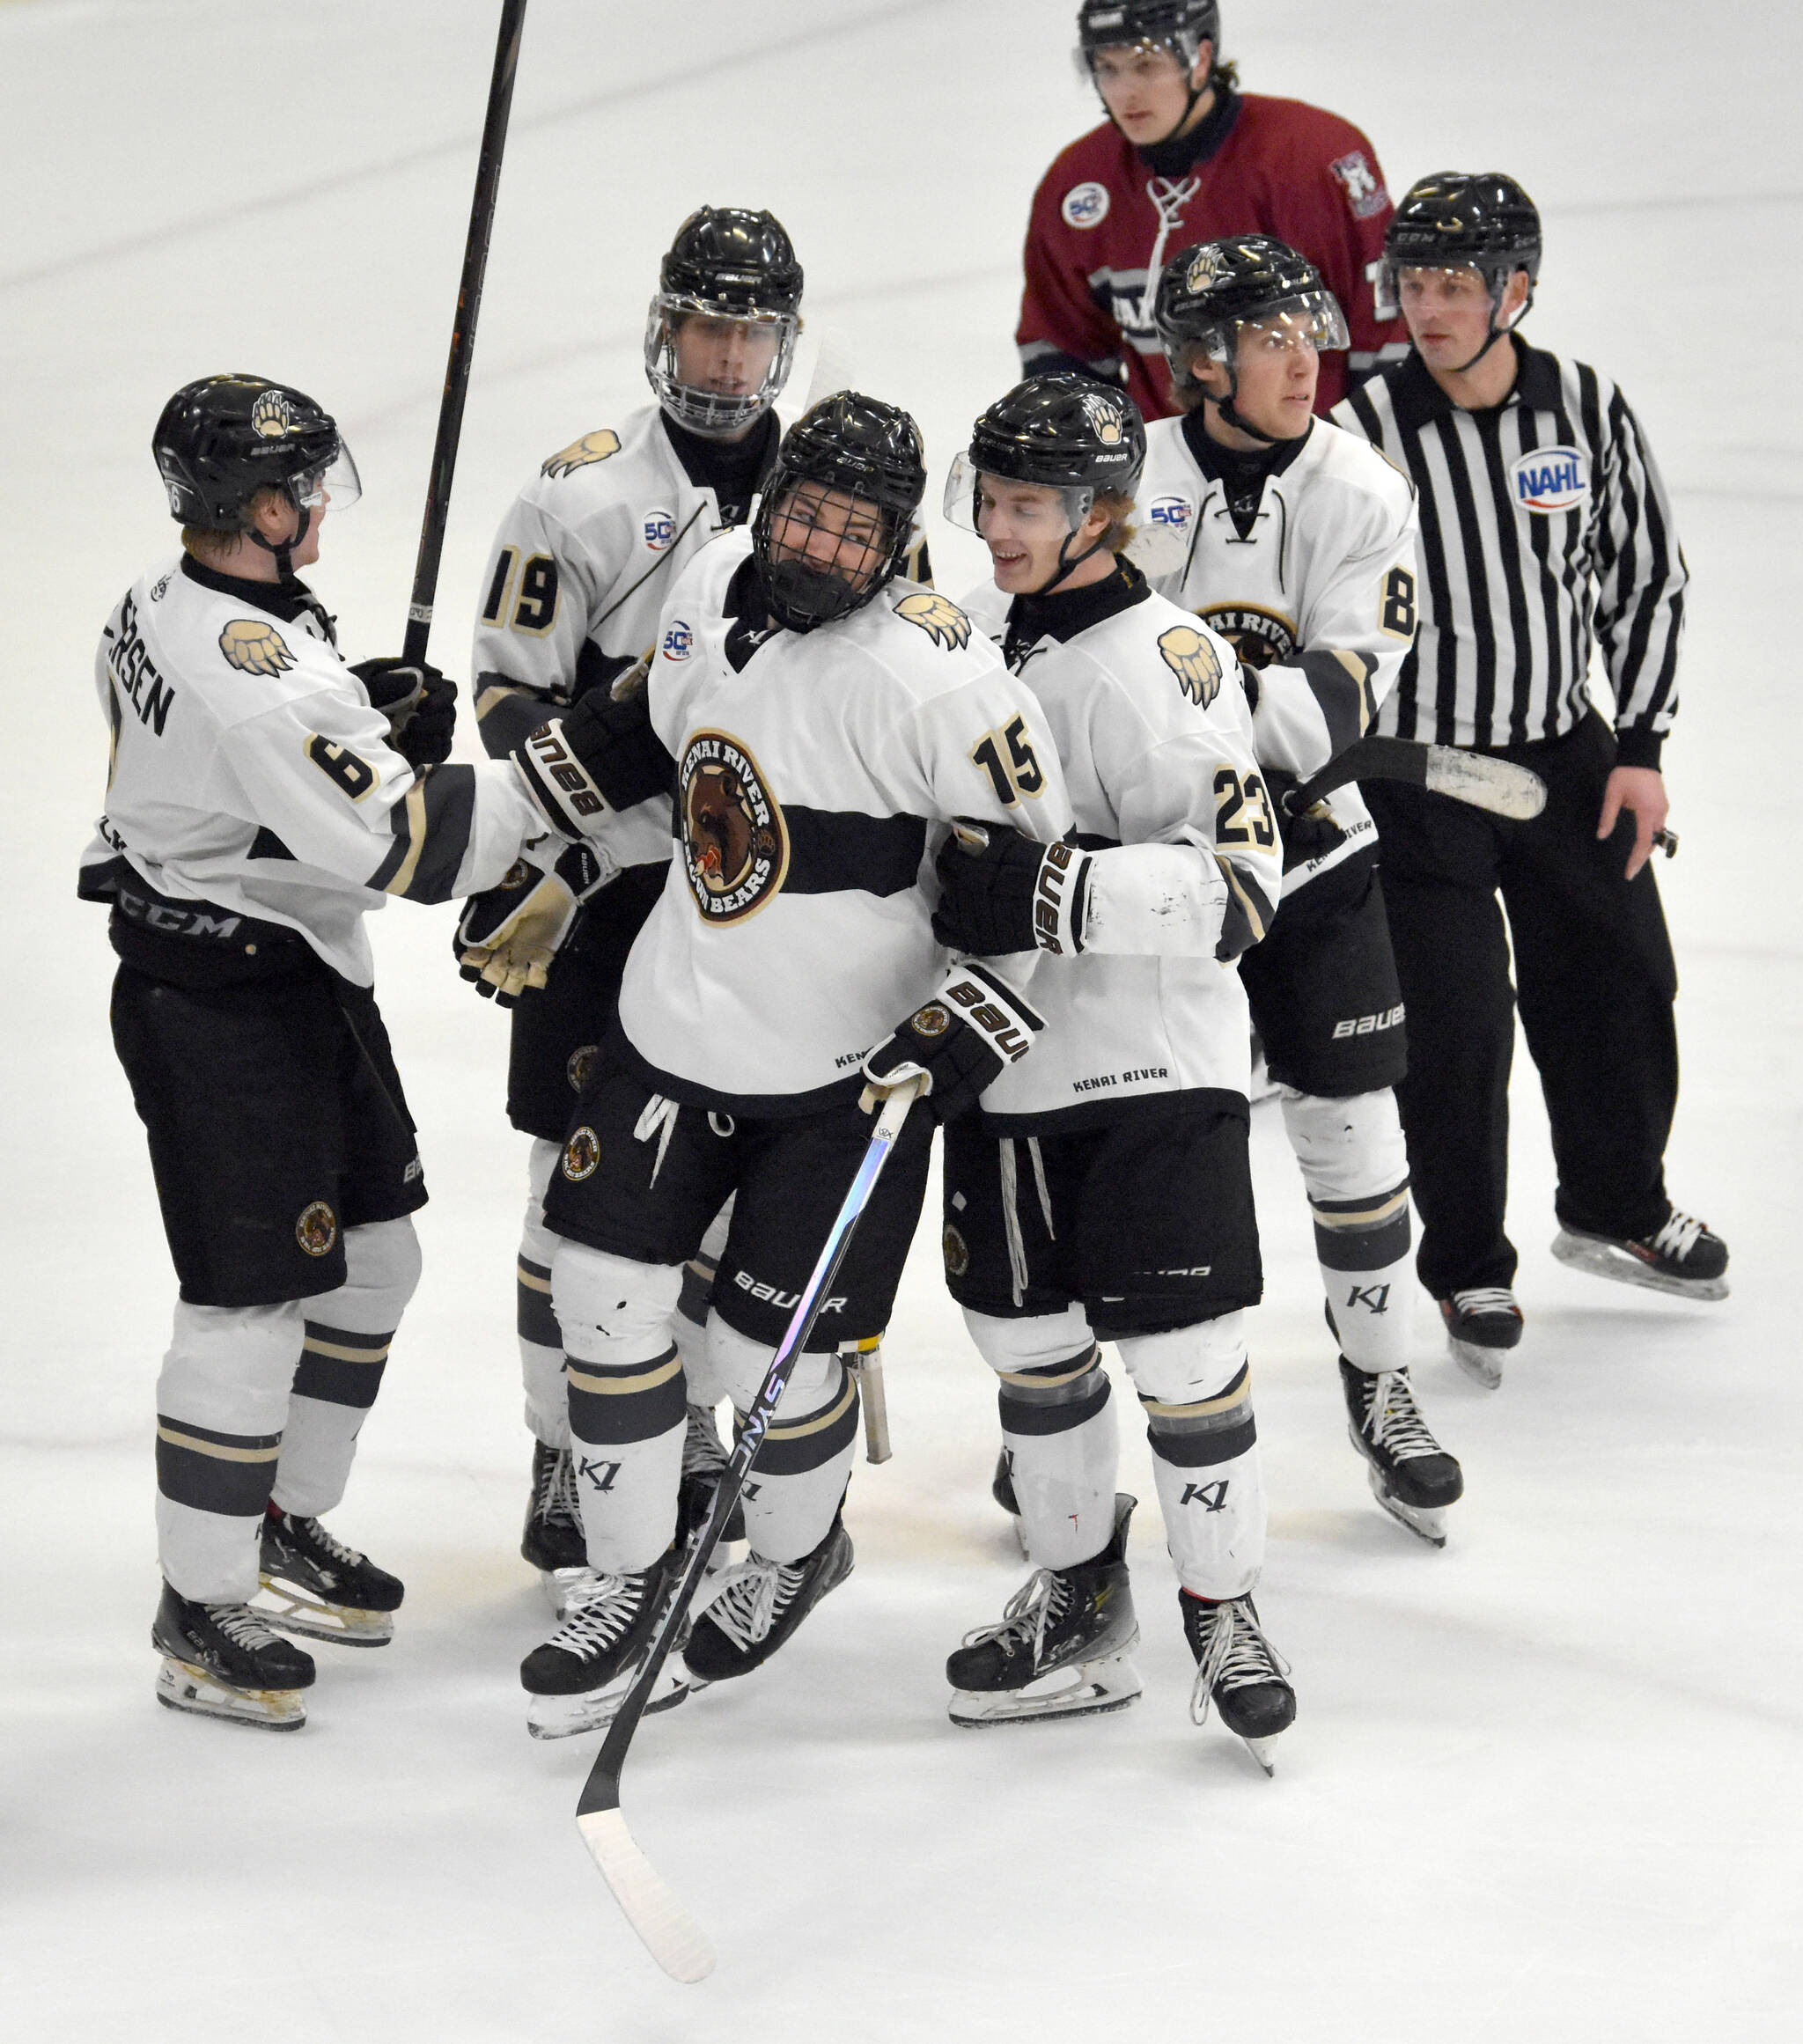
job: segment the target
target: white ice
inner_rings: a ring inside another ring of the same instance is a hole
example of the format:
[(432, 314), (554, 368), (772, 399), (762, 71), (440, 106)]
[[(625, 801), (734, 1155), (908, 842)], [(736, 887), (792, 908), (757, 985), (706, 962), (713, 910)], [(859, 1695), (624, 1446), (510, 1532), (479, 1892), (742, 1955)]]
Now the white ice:
[[(173, 544), (147, 439), (179, 384), (224, 368), (298, 383), (336, 411), (356, 448), (366, 496), (333, 536), (319, 584), (357, 654), (399, 646), (497, 11), (492, 0), (42, 0), (0, 6), (7, 1342), (0, 1414), (0, 2007), (7, 2036), (162, 2044), (196, 2036), (543, 2044), (1081, 2043), (1173, 2035), (1286, 2044), (1727, 2044), (1796, 2034), (1799, 1896), (1796, 560), (1803, 549), (1794, 11), (1523, 0), (1505, 8), (1227, 0), (1227, 41), (1251, 86), (1331, 105), (1373, 137), (1394, 189), (1446, 164), (1517, 172), (1543, 204), (1549, 237), (1534, 338), (1599, 361), (1624, 384), (1675, 489), (1693, 575), (1684, 708), (1667, 757), (1683, 856), (1659, 873), (1683, 973), (1684, 1082), (1669, 1177), (1733, 1245), (1733, 1297), (1711, 1308), (1601, 1283), (1555, 1266), (1550, 1160), (1524, 1055), (1512, 1184), (1528, 1330), (1494, 1396), (1469, 1386), (1417, 1300), (1418, 1381), (1469, 1494), (1436, 1555), (1382, 1518), (1346, 1441), (1299, 1183), (1268, 1112), (1256, 1118), (1269, 1297), (1255, 1324), (1257, 1409), (1273, 1498), (1262, 1611), (1295, 1667), (1301, 1714), (1268, 1782), (1218, 1727), (1188, 1721), (1186, 1656), (1140, 1441), (1122, 1480), (1147, 1500), (1133, 1542), (1146, 1680), (1144, 1700), (1108, 1719), (987, 1736), (948, 1725), (940, 1662), (965, 1628), (995, 1615), (1022, 1569), (985, 1487), (995, 1439), (992, 1387), (944, 1295), (924, 1228), (887, 1347), (895, 1460), (859, 1468), (848, 1515), (859, 1548), (852, 1580), (738, 1694), (713, 1694), (646, 1727), (628, 1770), (627, 1805), (641, 1842), (715, 1938), (712, 1980), (680, 1989), (626, 1931), (570, 1820), (592, 1741), (538, 1746), (525, 1737), (517, 1658), (542, 1635), (535, 1584), (515, 1554), (528, 1449), (519, 1419), (510, 1283), (525, 1148), (502, 1115), (504, 1022), (455, 979), (448, 916), (401, 907), (376, 924), (381, 994), (421, 1125), (434, 1201), (422, 1217), (427, 1281), (404, 1330), (338, 1526), (408, 1584), (396, 1642), (379, 1654), (323, 1650), (311, 1723), (284, 1740), (176, 1717), (153, 1705), (151, 1420), (173, 1290), (139, 1129), (107, 1039), (109, 955), (99, 913), (73, 900), (74, 862), (104, 790), (105, 739), (88, 678), (99, 626), (127, 581)], [(857, 382), (918, 412), (941, 473), (969, 420), (1014, 379), (1011, 337), (1027, 200), (1039, 173), (1094, 117), (1068, 65), (1072, 0), (534, 0), (441, 583), (436, 652), (461, 673), (483, 554), (504, 504), (545, 453), (645, 401), (638, 340), (658, 252), (695, 203), (769, 204), (792, 229), (808, 269), (810, 322), (847, 350)], [(937, 534), (943, 583), (975, 578), (969, 543)]]

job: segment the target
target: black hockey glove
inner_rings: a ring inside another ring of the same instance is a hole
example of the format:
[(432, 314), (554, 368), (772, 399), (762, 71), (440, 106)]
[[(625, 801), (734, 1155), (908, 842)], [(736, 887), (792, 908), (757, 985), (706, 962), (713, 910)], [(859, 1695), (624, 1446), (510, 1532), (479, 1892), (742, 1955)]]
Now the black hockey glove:
[(409, 663), (397, 658), (382, 658), (353, 664), (351, 670), (364, 683), (372, 707), (388, 717), (391, 741), (415, 768), (443, 763), (450, 755), (455, 724), (456, 684), (428, 663)]
[(1304, 809), (1294, 805), (1300, 784), (1296, 776), (1281, 768), (1267, 768), (1262, 769), (1269, 794), (1277, 814), (1284, 850), (1283, 870), (1286, 873), (1304, 864), (1326, 856), (1346, 842), (1346, 835), (1324, 798)]
[(950, 949), (987, 957), (1041, 948), (1064, 955), (1080, 951), (1090, 855), (1064, 842), (1046, 845), (1007, 827), (960, 820), (938, 856), (935, 868), (943, 893), (931, 923), (937, 938)]
[(518, 860), (497, 886), (467, 899), (453, 942), (461, 976), (504, 1008), (512, 1005), (526, 989), (545, 987), (549, 963), (574, 925), (578, 908), (615, 878), (620, 869), (598, 848), (585, 843), (564, 846), (551, 870), (543, 871), (525, 859)]
[(552, 721), (538, 726), (511, 755), (536, 803), (556, 830), (570, 838), (596, 835), (607, 815), (673, 790), (675, 763), (650, 722), (648, 698), (642, 693), (616, 702), (602, 690), (593, 689)]
[(873, 1086), (884, 1090), (916, 1076), (926, 1078), (925, 1095), (936, 1121), (943, 1123), (970, 1109), (1005, 1066), (1027, 1055), (1034, 1033), (1044, 1028), (1042, 1018), (1006, 984), (977, 966), (954, 967), (933, 996), (865, 1055), (862, 1070)]

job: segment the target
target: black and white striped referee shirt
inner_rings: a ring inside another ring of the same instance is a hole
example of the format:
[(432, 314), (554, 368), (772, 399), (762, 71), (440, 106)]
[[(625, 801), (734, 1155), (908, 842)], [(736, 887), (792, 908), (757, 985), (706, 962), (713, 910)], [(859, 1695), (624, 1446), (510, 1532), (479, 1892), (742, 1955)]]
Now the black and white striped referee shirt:
[(1519, 375), (1506, 400), (1490, 410), (1461, 410), (1439, 388), (1416, 353), (1357, 388), (1332, 411), (1333, 422), (1368, 438), (1413, 481), (1419, 496), (1422, 597), (1417, 636), (1373, 730), (1406, 739), (1476, 747), (1505, 747), (1564, 735), (1590, 710), (1586, 682), (1593, 640), (1599, 643), (1615, 695), (1620, 764), (1655, 767), (1677, 707), (1676, 671), (1687, 576), (1667, 494), (1634, 415), (1615, 386), (1592, 368), (1514, 342)]

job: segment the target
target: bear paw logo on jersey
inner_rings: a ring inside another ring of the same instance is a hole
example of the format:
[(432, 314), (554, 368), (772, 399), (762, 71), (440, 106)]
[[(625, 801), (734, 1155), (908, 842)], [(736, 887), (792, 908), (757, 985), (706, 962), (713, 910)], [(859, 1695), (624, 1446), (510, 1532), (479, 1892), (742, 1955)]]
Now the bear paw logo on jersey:
[(242, 673), (268, 677), (277, 676), (295, 665), (292, 655), (279, 634), (270, 625), (260, 621), (242, 619), (229, 621), (219, 635), (218, 644), (229, 665)]
[(655, 507), (645, 514), (643, 523), (644, 541), (648, 549), (655, 553), (665, 551), (673, 544), (675, 535), (675, 522), (673, 512), (667, 509)]
[(684, 621), (673, 620), (663, 636), (661, 651), (665, 658), (673, 661), (682, 661), (691, 657), (694, 650), (694, 634), (691, 627)]
[(570, 1056), (566, 1064), (566, 1077), (572, 1091), (579, 1095), (585, 1091), (593, 1075), (599, 1061), (599, 1045), (589, 1044), (578, 1047)]
[(328, 1254), (337, 1240), (337, 1221), (332, 1208), (324, 1200), (316, 1200), (305, 1208), (296, 1222), (295, 1232), (298, 1246), (309, 1256), (319, 1258)]
[(968, 646), (972, 631), (968, 617), (955, 603), (933, 591), (915, 592), (899, 599), (894, 606), (897, 614), (927, 633), (936, 643), (947, 650), (959, 650)]
[(712, 925), (733, 923), (754, 913), (779, 891), (787, 871), (789, 848), (785, 822), (757, 764), (743, 746), (728, 733), (704, 731), (693, 735), (685, 749), (678, 773), (678, 806), (684, 865), (690, 889), (703, 921)]
[(1093, 180), (1080, 183), (1066, 193), (1061, 203), (1061, 215), (1066, 224), (1074, 229), (1087, 230), (1095, 227), (1107, 217), (1111, 202), (1110, 194), (1105, 184)]
[(546, 460), (541, 465), (541, 475), (555, 479), (567, 476), (580, 467), (605, 460), (619, 451), (621, 443), (616, 432), (604, 429), (588, 434)]
[(254, 403), (250, 417), (251, 430), (260, 437), (278, 438), (287, 434), (295, 425), (295, 417), (286, 393), (278, 390), (269, 390), (260, 394)]
[(1189, 626), (1175, 626), (1164, 632), (1157, 641), (1161, 656), (1176, 677), (1185, 697), (1205, 710), (1218, 694), (1223, 671), (1219, 656), (1203, 633)]
[(1200, 613), (1204, 622), (1233, 645), (1243, 665), (1255, 671), (1291, 659), (1298, 647), (1298, 626), (1284, 614), (1250, 604), (1215, 605)]
[(1512, 464), (1509, 472), (1512, 490), (1518, 507), (1532, 513), (1553, 515), (1576, 509), (1589, 495), (1589, 464), (1583, 452), (1571, 445), (1560, 445), (1530, 450)]
[(1218, 249), (1211, 244), (1205, 244), (1198, 249), (1188, 266), (1185, 277), (1186, 289), (1192, 294), (1199, 293), (1210, 287), (1222, 272), (1223, 258)]
[(561, 1166), (562, 1174), (571, 1182), (581, 1182), (592, 1175), (598, 1167), (600, 1155), (599, 1141), (594, 1130), (586, 1125), (576, 1129), (568, 1138), (564, 1146)]

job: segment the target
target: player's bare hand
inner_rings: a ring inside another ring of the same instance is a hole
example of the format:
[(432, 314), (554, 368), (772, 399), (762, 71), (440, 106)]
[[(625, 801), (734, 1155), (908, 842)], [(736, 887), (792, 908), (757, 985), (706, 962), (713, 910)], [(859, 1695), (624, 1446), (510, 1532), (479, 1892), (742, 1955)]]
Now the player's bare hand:
[(1630, 881), (1645, 864), (1653, 848), (1655, 834), (1663, 828), (1668, 814), (1668, 802), (1661, 774), (1657, 769), (1618, 766), (1611, 771), (1607, 783), (1596, 835), (1601, 842), (1610, 838), (1624, 809), (1633, 813), (1637, 835), (1624, 872)]

